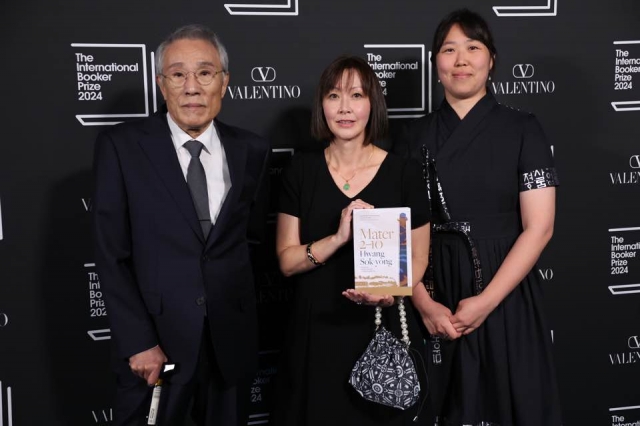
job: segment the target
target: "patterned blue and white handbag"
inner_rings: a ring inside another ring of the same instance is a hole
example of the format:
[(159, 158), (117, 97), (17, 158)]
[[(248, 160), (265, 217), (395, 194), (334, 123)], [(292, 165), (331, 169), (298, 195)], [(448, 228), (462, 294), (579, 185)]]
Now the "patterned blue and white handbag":
[(409, 352), (409, 339), (403, 300), (399, 299), (398, 306), (400, 313), (402, 331), (403, 337), (401, 341), (381, 325), (381, 307), (376, 307), (376, 330), (373, 338), (362, 355), (352, 369), (349, 382), (360, 395), (369, 401), (404, 410), (413, 406), (420, 399), (420, 384), (414, 361)]

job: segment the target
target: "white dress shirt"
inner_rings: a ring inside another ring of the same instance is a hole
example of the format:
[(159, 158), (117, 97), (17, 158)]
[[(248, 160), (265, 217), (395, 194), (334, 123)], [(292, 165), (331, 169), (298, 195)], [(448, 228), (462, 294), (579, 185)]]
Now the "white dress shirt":
[[(224, 201), (231, 187), (231, 183), (228, 166), (224, 150), (213, 121), (206, 130), (195, 139), (203, 144), (204, 148), (200, 155), (200, 160), (204, 168), (206, 176), (210, 216), (214, 225), (219, 214)], [(186, 182), (188, 167), (192, 157), (188, 151), (183, 145), (190, 140), (195, 140), (180, 128), (167, 112), (167, 120), (170, 128), (172, 140), (177, 153), (178, 158)]]

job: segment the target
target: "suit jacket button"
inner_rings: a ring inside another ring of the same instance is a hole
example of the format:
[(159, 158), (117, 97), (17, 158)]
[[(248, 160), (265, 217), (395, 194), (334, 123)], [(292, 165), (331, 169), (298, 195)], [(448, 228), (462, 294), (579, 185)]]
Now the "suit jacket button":
[(207, 299), (203, 296), (196, 298), (196, 303), (199, 307), (200, 306), (204, 304), (205, 304), (206, 300)]

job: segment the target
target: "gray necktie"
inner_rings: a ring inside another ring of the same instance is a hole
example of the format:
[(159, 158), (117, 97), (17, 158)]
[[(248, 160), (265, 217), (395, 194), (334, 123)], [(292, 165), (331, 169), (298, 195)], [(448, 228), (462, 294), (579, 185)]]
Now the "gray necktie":
[(210, 214), (207, 187), (205, 171), (199, 157), (201, 152), (204, 147), (202, 143), (196, 140), (190, 140), (183, 145), (189, 152), (192, 157), (188, 166), (187, 177), (187, 183), (191, 193), (203, 234), (206, 239), (212, 226)]

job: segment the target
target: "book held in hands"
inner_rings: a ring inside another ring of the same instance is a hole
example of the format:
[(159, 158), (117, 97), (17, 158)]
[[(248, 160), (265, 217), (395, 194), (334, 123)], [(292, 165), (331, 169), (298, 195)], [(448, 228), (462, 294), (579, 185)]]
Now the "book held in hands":
[(353, 211), (353, 236), (355, 289), (374, 294), (405, 296), (412, 294), (411, 258), (411, 213), (409, 207), (392, 208), (358, 209)]

